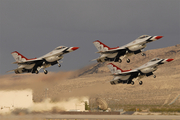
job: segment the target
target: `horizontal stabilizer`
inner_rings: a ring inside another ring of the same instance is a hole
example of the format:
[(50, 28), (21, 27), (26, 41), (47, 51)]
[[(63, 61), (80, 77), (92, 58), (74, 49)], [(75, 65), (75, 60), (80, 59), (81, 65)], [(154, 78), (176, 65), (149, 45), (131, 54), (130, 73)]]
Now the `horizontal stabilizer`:
[(94, 60), (89, 60), (92, 61), (96, 61), (98, 59), (92, 59)]
[(15, 69), (13, 70), (8, 71), (5, 73), (13, 72), (17, 69)]

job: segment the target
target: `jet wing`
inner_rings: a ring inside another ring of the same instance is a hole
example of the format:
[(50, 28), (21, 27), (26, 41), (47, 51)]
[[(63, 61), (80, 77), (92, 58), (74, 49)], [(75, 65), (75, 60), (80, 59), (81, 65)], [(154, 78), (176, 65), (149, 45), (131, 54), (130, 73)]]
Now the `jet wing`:
[(14, 69), (6, 72), (6, 73), (10, 72), (14, 72), (16, 70), (22, 70), (22, 68), (16, 68), (18, 69)]
[(44, 60), (41, 58), (37, 58), (39, 59), (28, 60), (19, 62), (17, 61), (12, 63), (15, 64), (31, 64), (39, 62)]
[(108, 56), (107, 54), (102, 54), (100, 57), (92, 60), (90, 61), (95, 61), (99, 59), (102, 59)]
[(121, 80), (122, 76), (116, 76), (109, 82), (118, 82), (119, 80), (120, 78)]
[(15, 69), (13, 70), (8, 71), (5, 73), (11, 72), (15, 72), (13, 71), (17, 69)]
[(135, 69), (133, 70), (132, 70), (125, 72), (116, 73), (112, 74), (115, 76), (124, 75), (129, 75), (130, 74), (139, 72), (139, 70)]

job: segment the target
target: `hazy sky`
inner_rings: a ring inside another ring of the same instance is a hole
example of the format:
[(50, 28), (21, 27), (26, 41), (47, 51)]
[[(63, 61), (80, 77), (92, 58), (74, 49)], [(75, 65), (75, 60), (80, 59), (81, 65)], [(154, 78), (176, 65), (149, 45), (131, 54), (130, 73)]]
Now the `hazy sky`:
[(81, 47), (76, 51), (65, 55), (63, 61), (61, 69), (56, 65), (46, 69), (50, 71), (71, 70), (79, 69), (87, 65), (94, 63), (89, 61), (98, 57), (100, 55), (95, 53), (97, 50), (93, 44), (93, 41), (99, 40), (111, 47), (121, 46), (130, 42), (143, 34), (154, 35), (160, 35), (164, 36), (162, 39), (148, 44), (146, 50), (165, 47), (180, 44), (180, 0), (0, 0), (0, 74), (5, 74), (6, 71), (17, 68), (17, 65), (10, 64), (15, 61), (10, 53), (16, 50), (28, 58), (39, 57), (49, 52), (58, 46), (62, 45), (70, 47), (71, 46)]

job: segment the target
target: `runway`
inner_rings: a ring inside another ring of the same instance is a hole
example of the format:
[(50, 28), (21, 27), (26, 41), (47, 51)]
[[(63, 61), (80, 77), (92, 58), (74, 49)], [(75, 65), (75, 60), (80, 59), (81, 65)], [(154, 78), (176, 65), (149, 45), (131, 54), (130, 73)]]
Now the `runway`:
[(178, 115), (168, 115), (170, 116), (164, 115), (68, 115), (52, 114), (38, 114), (34, 115), (30, 114), (28, 115), (16, 115), (2, 116), (1, 115), (0, 120), (76, 120), (74, 119), (79, 120), (95, 120), (93, 119), (98, 120), (180, 120), (180, 116)]
[(59, 115), (55, 116), (51, 116), (53, 117), (47, 116), (46, 120), (55, 119), (53, 120), (58, 119), (95, 119), (102, 120), (106, 119), (111, 120), (109, 119), (116, 120), (180, 120), (180, 116), (173, 116), (157, 115)]

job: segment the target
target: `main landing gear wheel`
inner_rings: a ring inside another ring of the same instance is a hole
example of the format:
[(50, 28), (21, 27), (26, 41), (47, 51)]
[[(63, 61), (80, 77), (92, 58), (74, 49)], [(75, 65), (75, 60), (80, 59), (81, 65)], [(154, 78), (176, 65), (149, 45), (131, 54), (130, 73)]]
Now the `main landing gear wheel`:
[(61, 67), (61, 64), (58, 64), (58, 67)]
[(141, 53), (142, 56), (146, 56), (146, 54), (145, 53)]
[(47, 74), (49, 72), (46, 70), (44, 70), (44, 74)]
[(120, 63), (123, 61), (120, 59), (117, 61)]
[(35, 73), (38, 74), (40, 72), (37, 70), (35, 70)]
[(156, 78), (156, 75), (153, 75), (154, 78)]
[(142, 85), (144, 83), (141, 81), (139, 81), (139, 85)]
[(130, 59), (127, 59), (127, 63), (130, 63)]
[(115, 82), (114, 81), (109, 83), (111, 83), (111, 85), (115, 85)]
[(131, 85), (134, 85), (134, 81), (131, 81)]

